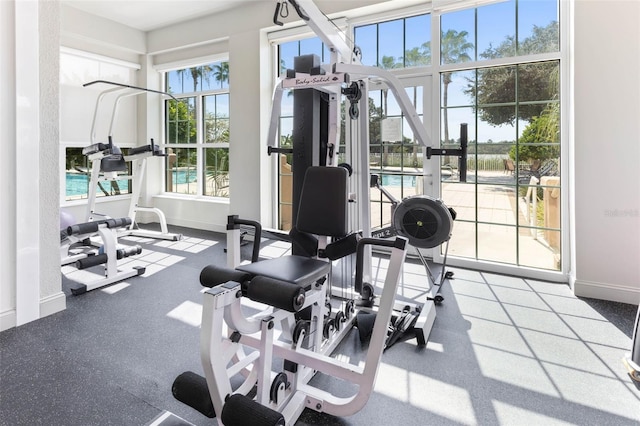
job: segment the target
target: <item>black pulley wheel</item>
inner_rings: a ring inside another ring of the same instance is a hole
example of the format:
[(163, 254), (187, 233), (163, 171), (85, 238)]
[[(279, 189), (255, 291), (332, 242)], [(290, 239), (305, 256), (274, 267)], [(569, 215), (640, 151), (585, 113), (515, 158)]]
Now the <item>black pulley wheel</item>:
[(345, 315), (346, 319), (350, 319), (353, 314), (355, 311), (355, 304), (354, 300), (348, 300), (345, 307)]
[(309, 332), (310, 326), (309, 322), (301, 319), (297, 321), (294, 327), (292, 335), (293, 342), (297, 344), (304, 331), (304, 336), (308, 336)]
[(329, 318), (325, 320), (323, 330), (323, 336), (325, 339), (329, 339), (336, 329), (335, 328), (335, 323), (333, 319)]
[(270, 388), (270, 397), (271, 401), (277, 404), (278, 402), (278, 393), (280, 389), (286, 389), (289, 385), (286, 374), (281, 372), (276, 375), (273, 381)]
[(342, 311), (338, 311), (333, 319), (334, 321), (334, 326), (336, 330), (336, 331), (340, 331), (342, 326), (343, 322), (345, 322), (345, 316), (343, 312)]
[(393, 214), (393, 224), (396, 231), (400, 236), (406, 237), (411, 245), (418, 248), (433, 248), (450, 239), (453, 224), (453, 220), (450, 211), (441, 200), (422, 195), (405, 198), (396, 208)]

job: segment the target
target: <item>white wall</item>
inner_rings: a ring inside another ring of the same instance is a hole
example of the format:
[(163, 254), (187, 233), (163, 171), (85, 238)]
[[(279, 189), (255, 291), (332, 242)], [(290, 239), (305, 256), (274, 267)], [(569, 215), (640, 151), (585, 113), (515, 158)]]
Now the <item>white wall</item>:
[(2, 53), (1, 77), (3, 82), (1, 111), (0, 115), (3, 145), (3, 154), (1, 158), (2, 179), (4, 183), (1, 221), (0, 256), (0, 330), (23, 324), (65, 309), (65, 297), (61, 290), (60, 267), (58, 257), (46, 255), (58, 251), (59, 238), (58, 225), (59, 199), (58, 195), (59, 119), (58, 51), (59, 47), (59, 5), (58, 1), (42, 2), (0, 1)]
[(575, 188), (572, 197), (575, 220), (573, 231), (575, 235), (573, 285), (577, 295), (637, 304), (640, 300), (640, 178), (638, 165), (640, 160), (640, 15), (640, 1), (597, 1), (577, 0), (575, 4), (573, 63), (574, 88), (573, 113)]

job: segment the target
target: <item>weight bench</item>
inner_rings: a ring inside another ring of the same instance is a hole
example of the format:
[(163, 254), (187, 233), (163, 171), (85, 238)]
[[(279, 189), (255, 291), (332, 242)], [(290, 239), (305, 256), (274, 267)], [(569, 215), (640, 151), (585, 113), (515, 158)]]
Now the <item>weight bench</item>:
[[(135, 266), (128, 270), (119, 270), (117, 264), (118, 260), (142, 253), (142, 247), (138, 245), (132, 246), (119, 246), (117, 242), (117, 229), (131, 224), (131, 218), (126, 217), (116, 219), (107, 219), (77, 224), (69, 226), (66, 231), (68, 239), (61, 247), (62, 266), (72, 263), (77, 269), (81, 270), (100, 265), (104, 265), (104, 277), (73, 285), (70, 289), (73, 295), (78, 295), (132, 277), (144, 274), (146, 267)], [(81, 241), (85, 241), (95, 234), (99, 235), (102, 245), (98, 253), (93, 252), (88, 254), (69, 255), (68, 251), (73, 244)]]
[[(407, 240), (401, 236), (389, 241), (369, 238), (359, 238), (347, 232), (348, 178), (346, 169), (338, 167), (310, 167), (306, 173), (292, 239), (304, 254), (264, 260), (259, 260), (255, 249), (252, 263), (238, 266), (234, 269), (210, 265), (201, 270), (200, 280), (203, 285), (212, 288), (204, 293), (200, 351), (205, 377), (187, 371), (176, 378), (172, 390), (175, 397), (210, 417), (219, 416), (218, 420), (226, 426), (294, 424), (305, 408), (338, 416), (352, 415), (364, 407), (373, 388), (387, 333), (406, 252)], [(331, 318), (326, 303), (332, 259), (356, 252), (361, 256), (368, 244), (391, 248), (390, 262), (364, 365), (358, 366), (332, 358), (331, 354), (356, 322), (354, 303), (341, 315)], [(349, 397), (339, 397), (309, 384), (310, 379), (318, 372), (356, 384), (358, 391)], [(247, 315), (246, 298), (262, 303), (265, 308), (252, 315)], [(229, 235), (237, 236), (239, 245), (239, 225), (247, 223), (230, 216)], [(273, 369), (274, 359), (283, 361), (281, 369)], [(338, 240), (329, 244), (327, 236)], [(254, 243), (259, 244), (259, 235)]]

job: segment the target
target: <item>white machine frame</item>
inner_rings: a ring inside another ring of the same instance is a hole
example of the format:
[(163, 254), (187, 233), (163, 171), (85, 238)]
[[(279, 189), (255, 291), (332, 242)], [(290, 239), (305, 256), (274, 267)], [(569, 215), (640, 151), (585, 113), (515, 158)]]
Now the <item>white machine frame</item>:
[[(92, 260), (96, 255), (102, 254), (107, 256), (106, 262), (90, 266), (99, 266), (103, 267), (104, 277), (82, 281), (72, 278), (78, 284), (71, 286), (72, 294), (77, 295), (143, 274), (145, 273), (146, 268), (141, 266), (134, 266), (123, 269), (118, 269), (118, 251), (123, 249), (118, 244), (118, 226), (113, 226), (108, 223), (110, 221), (103, 221), (97, 224), (97, 230), (92, 230), (89, 232), (78, 232), (69, 234), (66, 241), (60, 246), (61, 262), (62, 266), (73, 264), (74, 262), (77, 269), (83, 269), (82, 264), (83, 260)], [(77, 254), (70, 254), (70, 250), (75, 243), (78, 243), (95, 235), (97, 233), (101, 242), (101, 248), (98, 254), (96, 249), (92, 252), (84, 252)], [(138, 252), (125, 255), (124, 257), (137, 254), (142, 250), (138, 246)]]
[[(295, 343), (291, 334), (295, 320), (293, 313), (270, 307), (248, 317), (242, 307), (241, 284), (232, 281), (204, 292), (203, 311), (200, 344), (200, 354), (210, 395), (219, 424), (226, 397), (234, 393), (248, 394), (256, 385), (256, 402), (282, 414), (287, 425), (293, 424), (305, 408), (338, 416), (348, 416), (356, 413), (364, 406), (373, 390), (377, 371), (387, 336), (387, 326), (390, 320), (406, 254), (406, 239), (397, 236), (396, 244), (391, 250), (391, 257), (364, 365), (360, 366), (335, 359), (330, 356), (352, 327), (355, 315), (348, 317), (340, 329), (323, 341), (321, 321), (327, 313), (325, 305), (328, 284), (316, 286), (307, 292), (303, 307), (312, 306), (312, 323), (308, 337), (314, 340), (310, 349), (303, 348), (304, 330)], [(309, 380), (318, 372), (347, 381), (358, 386), (357, 392), (349, 397), (340, 397), (309, 384)], [(277, 389), (276, 401), (272, 400), (272, 386), (276, 375), (272, 370), (272, 362), (275, 357), (297, 364), (297, 372), (286, 371), (288, 386), (281, 385)], [(242, 384), (233, 388), (231, 379), (240, 375), (244, 378)], [(281, 334), (277, 336), (275, 326), (282, 323)], [(367, 239), (369, 244), (381, 243), (381, 240)], [(245, 348), (250, 348), (252, 352), (245, 352)]]
[[(370, 167), (368, 157), (369, 148), (368, 109), (368, 80), (384, 81), (395, 97), (418, 143), (426, 148), (430, 153), (432, 141), (416, 110), (399, 79), (389, 71), (376, 67), (362, 65), (357, 52), (341, 37), (336, 28), (317, 7), (313, 0), (295, 0), (299, 10), (309, 18), (306, 23), (325, 44), (331, 53), (331, 64), (323, 65), (326, 75), (313, 75), (298, 73), (293, 77), (281, 77), (274, 90), (270, 123), (267, 142), (268, 148), (273, 149), (276, 145), (282, 96), (284, 89), (297, 89), (312, 88), (329, 93), (329, 149), (334, 141), (339, 140), (340, 116), (339, 104), (342, 85), (357, 82), (362, 94), (358, 102), (359, 116), (357, 121), (359, 141), (358, 146), (359, 151), (355, 156), (360, 161), (356, 166), (355, 174), (357, 178), (356, 189), (359, 226), (365, 237), (371, 236), (370, 210)], [(424, 302), (420, 308), (420, 314), (416, 326), (421, 336), (419, 341), (427, 341), (436, 318), (434, 297), (430, 289)], [(365, 282), (371, 282), (371, 251), (368, 247), (364, 261)], [(327, 158), (327, 165), (337, 165), (337, 155)], [(338, 150), (327, 149), (328, 154)], [(344, 58), (348, 63), (341, 62)]]
[[(124, 160), (132, 164), (132, 175), (105, 175), (100, 179), (100, 160), (110, 153), (98, 152), (90, 155), (89, 159), (92, 163), (88, 199), (85, 220), (90, 221), (94, 220), (96, 215), (95, 209), (97, 190), (97, 183), (101, 181), (110, 181), (118, 179), (127, 179), (131, 181), (131, 199), (128, 214), (132, 221), (131, 225), (120, 232), (123, 237), (127, 235), (174, 241), (182, 239), (182, 234), (169, 232), (165, 215), (160, 208), (139, 206), (139, 201), (146, 170), (148, 157), (160, 156), (155, 152), (152, 138), (151, 143), (151, 150), (136, 154), (124, 156)], [(118, 86), (105, 90), (98, 95), (94, 112), (91, 130), (91, 143), (96, 144), (96, 130), (98, 117), (100, 113), (102, 103), (108, 95), (116, 95), (110, 117), (108, 133), (108, 137), (112, 138), (115, 119), (120, 101), (126, 97), (135, 96), (149, 92), (157, 93), (168, 96), (174, 99), (172, 95), (163, 92), (102, 80), (98, 80), (84, 84), (84, 87), (99, 83)], [(145, 212), (155, 214), (161, 229), (157, 231), (142, 229), (137, 226), (136, 218), (137, 212)]]

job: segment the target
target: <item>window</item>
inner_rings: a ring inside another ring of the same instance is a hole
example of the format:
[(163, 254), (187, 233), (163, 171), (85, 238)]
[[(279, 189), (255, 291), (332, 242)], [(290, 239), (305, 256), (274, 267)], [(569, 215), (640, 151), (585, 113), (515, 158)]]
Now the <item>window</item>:
[[(70, 201), (88, 199), (89, 185), (91, 175), (92, 165), (89, 161), (86, 155), (82, 154), (83, 148), (78, 148), (66, 147), (65, 152), (65, 201)], [(106, 181), (102, 180), (97, 182), (97, 186), (96, 197), (131, 194), (131, 182), (129, 178), (119, 179)], [(127, 163), (128, 171), (118, 174), (131, 176), (131, 162)], [(123, 155), (126, 155), (128, 149), (124, 147), (121, 151)]]
[(165, 101), (166, 156), (165, 191), (173, 193), (229, 198), (229, 69), (228, 62), (222, 61), (199, 66), (166, 72), (166, 90), (178, 100), (169, 99)]
[[(489, 6), (443, 14), (441, 18), (441, 64), (454, 70), (440, 72), (440, 139), (443, 147), (452, 147), (459, 143), (459, 123), (468, 123), (469, 148), (468, 165), (469, 174), (467, 184), (443, 175), (441, 186), (443, 200), (458, 212), (456, 230), (451, 240), (450, 253), (457, 256), (486, 261), (551, 270), (561, 270), (560, 181), (560, 72), (558, 2), (554, 0), (531, 1), (525, 0), (511, 0)], [(468, 68), (466, 62), (498, 61), (499, 66)], [(457, 157), (443, 157), (441, 166), (457, 170)], [(531, 62), (528, 55), (537, 55), (538, 62)]]
[[(390, 90), (384, 89), (369, 91), (369, 111), (370, 171), (380, 176), (381, 184), (398, 199), (422, 193), (420, 184), (423, 173), (423, 161), (422, 148), (417, 144), (414, 136), (395, 98)], [(355, 43), (362, 49), (362, 64), (393, 70), (414, 67), (425, 67), (431, 65), (431, 14), (421, 15), (355, 27)], [(391, 203), (380, 191), (371, 191), (371, 227), (381, 228), (391, 225)], [(423, 81), (408, 82), (405, 89), (419, 116), (423, 118)], [(395, 136), (384, 128), (398, 128)]]
[(355, 28), (355, 42), (362, 52), (362, 61), (363, 65), (376, 66), (387, 69), (393, 69), (414, 67), (431, 65), (431, 23), (429, 14), (422, 15), (362, 26)]

